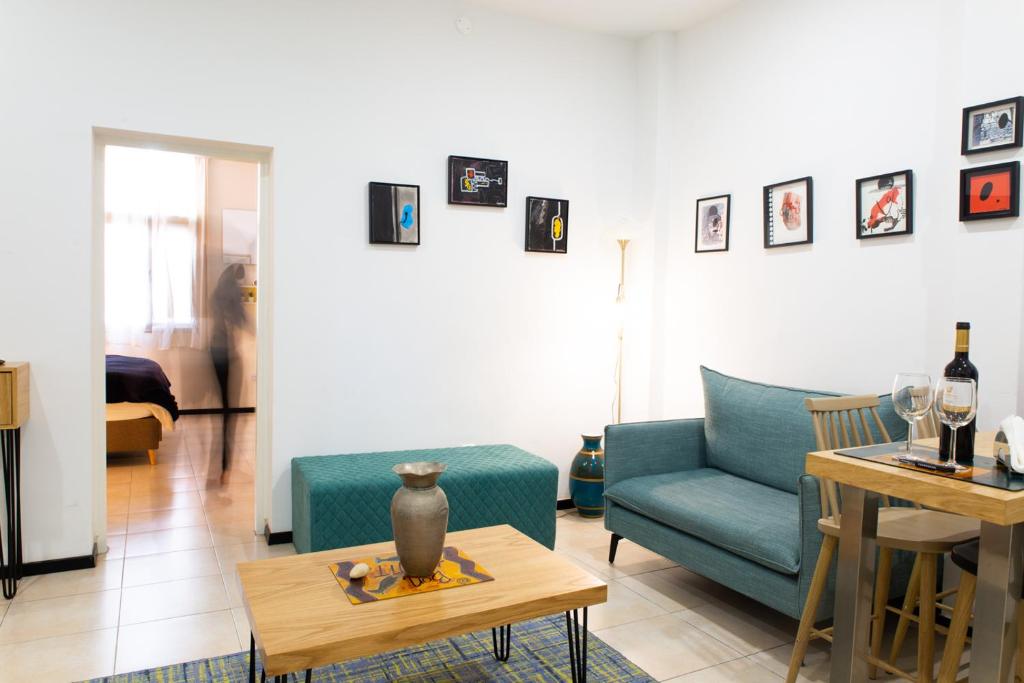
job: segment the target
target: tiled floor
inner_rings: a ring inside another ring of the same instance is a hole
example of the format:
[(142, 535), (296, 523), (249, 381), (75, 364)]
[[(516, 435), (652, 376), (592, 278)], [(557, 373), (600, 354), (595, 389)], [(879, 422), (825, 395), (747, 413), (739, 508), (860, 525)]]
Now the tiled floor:
[[(13, 602), (0, 601), (0, 683), (78, 680), (239, 651), (248, 648), (248, 625), (241, 603), (235, 568), (237, 562), (294, 553), (291, 545), (269, 547), (252, 533), (253, 418), (246, 415), (240, 420), (231, 482), (221, 487), (216, 462), (219, 458), (219, 419), (210, 417), (185, 417), (163, 443), (158, 466), (150, 466), (144, 455), (111, 459), (108, 469), (110, 550), (94, 569), (24, 579)], [(585, 520), (573, 513), (559, 513), (556, 551), (609, 582), (609, 602), (590, 610), (590, 630), (658, 680), (676, 683), (761, 682), (781, 681), (787, 668), (797, 622), (627, 541), (621, 542), (615, 566), (607, 564), (608, 535), (601, 520)], [(800, 681), (828, 681), (828, 648), (819, 641), (811, 645)], [(916, 644), (911, 636), (902, 665), (910, 667)]]
[(0, 600), (0, 682), (72, 681), (238, 651), (249, 644), (248, 626), (240, 606), (234, 570), (237, 561), (294, 553), (291, 545), (269, 547), (252, 530), (253, 509), (254, 415), (233, 416), (233, 463), (228, 484), (220, 484), (220, 418), (215, 416), (182, 416), (174, 432), (165, 434), (155, 466), (149, 466), (146, 454), (111, 456), (108, 461), (108, 551), (93, 569), (25, 578), (20, 582), (17, 597), (11, 602)]

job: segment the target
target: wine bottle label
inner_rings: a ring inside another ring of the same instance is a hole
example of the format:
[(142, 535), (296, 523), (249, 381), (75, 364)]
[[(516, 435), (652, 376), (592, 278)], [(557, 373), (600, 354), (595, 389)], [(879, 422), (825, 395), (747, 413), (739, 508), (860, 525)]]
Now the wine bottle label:
[(969, 412), (972, 401), (972, 393), (970, 383), (954, 383), (946, 384), (943, 391), (942, 402), (942, 409), (949, 412)]

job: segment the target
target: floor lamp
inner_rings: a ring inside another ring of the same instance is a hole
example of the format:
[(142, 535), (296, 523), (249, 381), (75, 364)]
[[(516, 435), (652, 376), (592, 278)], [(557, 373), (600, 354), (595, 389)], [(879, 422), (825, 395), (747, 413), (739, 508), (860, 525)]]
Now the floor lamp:
[(625, 274), (626, 250), (630, 239), (617, 239), (620, 249), (620, 278), (615, 303), (619, 307), (618, 346), (618, 355), (616, 367), (616, 401), (615, 424), (620, 424), (622, 420), (622, 387), (623, 365), (624, 331), (625, 320), (623, 307), (625, 300)]

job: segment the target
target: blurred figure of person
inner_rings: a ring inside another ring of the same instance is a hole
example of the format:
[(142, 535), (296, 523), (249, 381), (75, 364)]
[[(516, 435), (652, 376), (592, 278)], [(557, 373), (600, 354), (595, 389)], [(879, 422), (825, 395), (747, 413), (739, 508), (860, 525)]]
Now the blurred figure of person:
[(229, 392), (230, 363), (235, 351), (234, 335), (247, 324), (242, 299), (242, 291), (239, 283), (245, 277), (245, 268), (239, 264), (231, 264), (224, 269), (211, 296), (211, 323), (210, 352), (222, 400), (222, 435), (221, 482), (226, 483), (230, 466), (230, 456), (231, 452), (228, 428), (228, 420), (230, 408), (228, 396)]

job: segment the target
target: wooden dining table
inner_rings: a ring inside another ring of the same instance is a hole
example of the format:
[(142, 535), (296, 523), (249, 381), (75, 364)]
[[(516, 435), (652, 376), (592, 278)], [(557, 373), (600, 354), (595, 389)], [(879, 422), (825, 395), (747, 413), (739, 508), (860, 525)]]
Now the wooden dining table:
[[(865, 460), (829, 451), (809, 452), (806, 462), (807, 473), (835, 481), (841, 486), (843, 505), (840, 527), (830, 682), (852, 683), (868, 680), (869, 631), (875, 570), (878, 505), (881, 495), (915, 502), (926, 507), (979, 519), (981, 523), (977, 589), (971, 653), (970, 680), (987, 683), (1013, 681), (1012, 662), (1017, 640), (1017, 605), (1024, 578), (1024, 491), (1009, 491), (918, 469)], [(994, 433), (977, 433), (975, 455), (992, 455)], [(936, 450), (938, 439), (923, 439), (914, 444), (925, 449)]]

